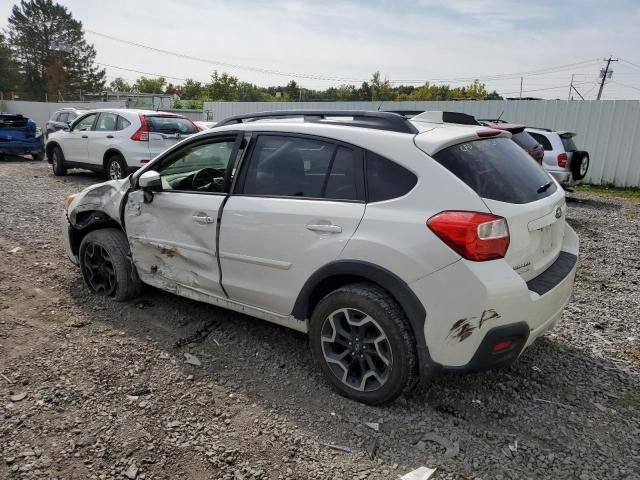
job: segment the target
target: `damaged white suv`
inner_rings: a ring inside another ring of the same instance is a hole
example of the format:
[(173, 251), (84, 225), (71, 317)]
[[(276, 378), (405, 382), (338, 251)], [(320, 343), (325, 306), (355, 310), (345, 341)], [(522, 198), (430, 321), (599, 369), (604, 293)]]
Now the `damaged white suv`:
[(428, 114), (410, 119), (388, 112), (289, 111), (233, 117), (172, 147), (126, 179), (96, 185), (68, 198), (64, 234), (68, 256), (80, 266), (85, 283), (92, 292), (122, 301), (135, 297), (142, 282), (182, 296), (241, 312), (309, 334), (311, 352), (331, 384), (345, 396), (370, 404), (389, 402), (414, 385), (419, 377), (441, 372), (469, 372), (506, 365), (516, 359), (528, 345), (554, 325), (571, 295), (578, 256), (578, 237), (565, 221), (566, 208), (564, 190), (504, 132), (477, 126), (454, 125)]

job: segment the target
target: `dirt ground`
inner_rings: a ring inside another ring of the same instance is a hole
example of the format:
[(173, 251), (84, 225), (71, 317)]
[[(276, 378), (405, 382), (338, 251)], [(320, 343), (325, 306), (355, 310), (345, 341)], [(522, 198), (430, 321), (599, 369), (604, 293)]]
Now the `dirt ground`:
[[(631, 201), (574, 194), (567, 215), (582, 241), (575, 297), (557, 328), (540, 340), (509, 369), (468, 376), (446, 376), (387, 407), (367, 407), (335, 395), (312, 362), (304, 336), (281, 327), (148, 288), (138, 300), (121, 304), (87, 294), (78, 271), (64, 256), (61, 240), (62, 208), (65, 196), (100, 180), (96, 175), (74, 171), (65, 178), (52, 177), (48, 163), (13, 158), (0, 161), (0, 478), (7, 479), (394, 479), (422, 465), (438, 468), (432, 479), (521, 478), (640, 479), (640, 205)], [(185, 363), (185, 352), (196, 356), (201, 366)]]

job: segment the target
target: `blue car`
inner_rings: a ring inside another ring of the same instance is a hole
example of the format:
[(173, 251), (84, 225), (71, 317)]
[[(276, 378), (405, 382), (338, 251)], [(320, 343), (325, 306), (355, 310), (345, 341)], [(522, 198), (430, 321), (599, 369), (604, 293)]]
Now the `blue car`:
[(35, 122), (31, 119), (21, 116), (23, 115), (0, 112), (0, 156), (4, 154), (23, 155), (30, 154), (34, 160), (44, 160), (44, 141), (41, 129), (37, 127)]

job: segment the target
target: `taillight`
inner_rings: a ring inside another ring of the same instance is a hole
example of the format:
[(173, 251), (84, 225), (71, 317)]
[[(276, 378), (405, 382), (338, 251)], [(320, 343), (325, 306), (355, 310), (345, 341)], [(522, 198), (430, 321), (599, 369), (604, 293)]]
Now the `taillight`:
[(139, 129), (132, 135), (131, 140), (138, 141), (149, 141), (149, 131), (148, 124), (146, 118), (143, 114), (139, 114), (140, 122), (141, 120), (141, 125)]
[(557, 158), (557, 163), (559, 167), (564, 168), (566, 167), (568, 158), (566, 154), (567, 153), (560, 153)]
[(485, 261), (504, 257), (508, 249), (510, 238), (506, 219), (495, 215), (477, 212), (459, 211), (444, 211), (432, 217), (427, 221), (427, 225), (442, 241), (459, 254), (466, 259), (476, 261)]

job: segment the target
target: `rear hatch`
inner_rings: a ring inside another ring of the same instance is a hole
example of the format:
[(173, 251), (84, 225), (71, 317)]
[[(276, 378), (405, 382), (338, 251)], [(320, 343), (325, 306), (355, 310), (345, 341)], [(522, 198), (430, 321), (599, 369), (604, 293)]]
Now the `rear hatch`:
[(492, 213), (503, 217), (507, 220), (510, 237), (510, 242), (505, 259), (518, 274), (526, 281), (538, 276), (552, 264), (559, 255), (563, 240), (566, 208), (564, 192), (552, 179), (524, 150), (507, 138), (487, 138), (455, 144), (432, 155), (435, 160), (463, 181), (479, 195)]
[(189, 119), (184, 117), (174, 115), (162, 114), (146, 114), (145, 119), (147, 123), (149, 135), (149, 147), (151, 155), (154, 156), (164, 151), (185, 138), (199, 131), (198, 127)]
[(574, 152), (578, 150), (573, 138), (577, 135), (572, 132), (566, 132), (557, 132), (560, 137), (565, 151), (567, 155), (568, 164), (570, 164), (572, 157)]
[(2, 113), (0, 116), (0, 142), (4, 143), (9, 142), (34, 140), (36, 128), (35, 123), (34, 123), (21, 115), (13, 114), (8, 114)]

